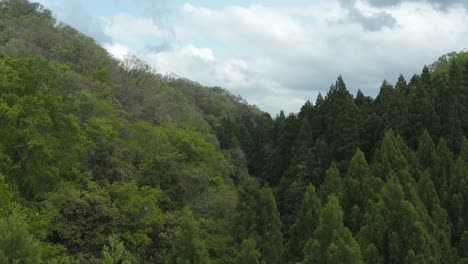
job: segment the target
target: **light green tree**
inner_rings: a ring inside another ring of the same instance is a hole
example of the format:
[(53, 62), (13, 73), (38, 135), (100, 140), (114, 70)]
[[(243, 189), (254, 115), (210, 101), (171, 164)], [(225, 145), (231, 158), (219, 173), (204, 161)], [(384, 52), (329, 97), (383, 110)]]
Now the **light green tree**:
[(178, 226), (176, 233), (176, 238), (174, 242), (173, 247), (167, 258), (167, 264), (208, 264), (210, 261), (204, 242), (200, 239), (199, 228), (197, 221), (194, 218), (191, 211), (187, 206), (182, 210)]
[(120, 241), (116, 235), (113, 235), (109, 236), (108, 241), (109, 245), (105, 245), (102, 250), (103, 262), (103, 264), (130, 264), (132, 263), (129, 256), (128, 256), (125, 248), (123, 243)]
[(23, 264), (36, 264), (41, 262), (41, 252), (39, 242), (29, 233), (29, 227), (25, 219), (21, 216), (19, 212), (14, 211), (11, 215), (0, 220), (0, 263)]
[(241, 245), (240, 251), (237, 259), (237, 263), (241, 264), (259, 264), (260, 262), (259, 260), (261, 255), (257, 248), (256, 247), (256, 243), (254, 239), (252, 238), (248, 238), (250, 239), (244, 239)]

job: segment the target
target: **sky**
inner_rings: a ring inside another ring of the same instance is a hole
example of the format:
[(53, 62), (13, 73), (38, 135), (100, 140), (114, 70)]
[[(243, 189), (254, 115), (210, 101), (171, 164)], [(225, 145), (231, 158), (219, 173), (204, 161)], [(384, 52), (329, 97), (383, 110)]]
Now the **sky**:
[(383, 80), (394, 83), (401, 72), (409, 80), (413, 74), (419, 74), (423, 66), (430, 64), (444, 54), (468, 48), (468, 0), (293, 0), (287, 1), (213, 0), (36, 0), (53, 11), (56, 18), (74, 27), (93, 38), (114, 56), (121, 59), (128, 54), (134, 54), (163, 74), (172, 74), (193, 80), (207, 86), (220, 86), (273, 114), (283, 110), (288, 113), (297, 112), (306, 100), (314, 101), (320, 91), (324, 95), (340, 74), (353, 94), (360, 88), (365, 94), (375, 97)]

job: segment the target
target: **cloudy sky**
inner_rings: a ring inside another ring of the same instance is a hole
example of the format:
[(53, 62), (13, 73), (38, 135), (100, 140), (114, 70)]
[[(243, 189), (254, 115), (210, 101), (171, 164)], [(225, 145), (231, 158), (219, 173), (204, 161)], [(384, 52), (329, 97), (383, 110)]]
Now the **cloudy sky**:
[(384, 78), (393, 83), (401, 72), (408, 80), (414, 73), (419, 73), (423, 65), (431, 63), (443, 54), (468, 48), (468, 0), (292, 0), (288, 1), (274, 0), (267, 1), (237, 0), (199, 0), (38, 0), (45, 6), (53, 11), (58, 19), (93, 37), (113, 55), (120, 58), (127, 53), (136, 54), (159, 72), (176, 74), (209, 86), (221, 86), (257, 105), (262, 109), (276, 114), (281, 108), (287, 112), (297, 112), (302, 104), (309, 99), (314, 100), (319, 92), (325, 93), (338, 75), (342, 75), (352, 93), (360, 89), (367, 95), (375, 96)]

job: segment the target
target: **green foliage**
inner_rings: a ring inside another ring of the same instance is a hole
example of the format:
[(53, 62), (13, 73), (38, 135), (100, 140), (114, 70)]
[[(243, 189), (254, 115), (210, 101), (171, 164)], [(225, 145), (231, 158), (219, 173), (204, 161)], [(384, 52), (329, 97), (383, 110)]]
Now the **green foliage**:
[(205, 188), (215, 178), (221, 179), (221, 183), (224, 184), (224, 177), (228, 174), (229, 170), (228, 164), (222, 155), (216, 151), (215, 147), (204, 139), (201, 134), (194, 130), (190, 129), (179, 129), (168, 124), (163, 126), (155, 127), (143, 122), (137, 122), (130, 129), (129, 144), (132, 149), (134, 159), (133, 163), (138, 167), (138, 181), (140, 185), (146, 185), (160, 188), (168, 194), (172, 201), (179, 203), (190, 201), (195, 199)]
[(468, 215), (467, 211), (468, 207), (466, 201), (468, 201), (468, 191), (466, 187), (468, 183), (468, 163), (460, 158), (456, 161), (452, 179), (451, 177), (447, 193), (443, 196), (443, 200), (448, 213), (448, 217), (450, 221), (452, 235), (451, 233), (452, 241), (459, 250), (463, 252), (465, 249), (461, 245), (461, 241), (468, 224)]
[(100, 250), (105, 243), (109, 234), (111, 233), (113, 209), (111, 206), (111, 199), (106, 191), (93, 182), (90, 182), (80, 188), (72, 186), (64, 186), (57, 192), (53, 193), (48, 201), (51, 209), (55, 211), (50, 222), (49, 240), (64, 245), (71, 254), (78, 254), (87, 259), (96, 258), (101, 254)]
[(281, 263), (287, 262), (322, 263), (466, 263), (468, 212), (468, 140), (468, 59), (467, 52), (447, 54), (407, 82), (401, 74), (394, 86), (385, 80), (375, 100), (359, 91), (353, 98), (340, 75), (325, 97), (319, 94), (315, 103), (307, 101), (297, 114), (281, 112), (274, 118), (219, 87), (205, 87), (189, 80), (161, 75), (135, 56), (130, 55), (120, 61), (112, 57), (92, 39), (55, 19), (51, 12), (40, 5), (23, 0), (0, 0), (0, 225), (0, 262), (39, 263), (162, 263), (167, 259), (171, 263)]
[(349, 229), (343, 225), (343, 213), (337, 198), (333, 196), (328, 198), (328, 202), (324, 207), (320, 215), (320, 222), (312, 237), (307, 243), (304, 253), (305, 255), (304, 264), (319, 263), (363, 263), (359, 246), (353, 237)]
[(451, 52), (442, 56), (438, 58), (438, 60), (429, 66), (429, 68), (433, 73), (435, 75), (447, 75), (449, 72), (452, 62), (453, 62), (460, 67), (467, 61), (468, 61), (468, 52), (464, 51), (460, 51), (462, 52)]
[(350, 228), (353, 233), (357, 232), (362, 223), (365, 214), (368, 210), (370, 205), (376, 198), (381, 185), (381, 181), (373, 176), (362, 151), (358, 149), (352, 159), (350, 163), (345, 181), (344, 188), (343, 204), (345, 216), (345, 222)]
[[(379, 263), (415, 263), (413, 261), (420, 263), (440, 262), (440, 247), (438, 247), (435, 240), (428, 231), (416, 208), (409, 201), (405, 199), (402, 186), (396, 178), (392, 178), (382, 187), (382, 194), (378, 202), (373, 207), (368, 217), (366, 225), (362, 227), (359, 234), (361, 247), (364, 248), (375, 247), (379, 253)], [(375, 250), (368, 252), (372, 255), (364, 255), (365, 260), (375, 259)]]
[(426, 130), (425, 130), (422, 135), (419, 139), (419, 142), (418, 146), (417, 153), (419, 160), (420, 163), (424, 169), (427, 168), (432, 165), (435, 161), (437, 157), (436, 155), (434, 142), (432, 140), (428, 131)]
[(122, 242), (121, 243), (115, 235), (112, 235), (108, 237), (109, 246), (105, 245), (102, 250), (103, 262), (103, 264), (116, 264), (120, 263), (124, 264), (128, 264), (132, 263), (128, 258), (126, 255), (126, 251), (124, 246)]
[(176, 239), (170, 252), (167, 258), (167, 264), (206, 264), (210, 262), (204, 243), (200, 238), (198, 223), (196, 221), (193, 217), (191, 212), (189, 208), (184, 208), (181, 213), (181, 215), (176, 232)]
[[(164, 236), (165, 229), (164, 225), (167, 220), (163, 212), (160, 208), (160, 204), (166, 200), (162, 191), (145, 186), (139, 188), (135, 183), (125, 183), (127, 184), (114, 183), (110, 188), (109, 193), (112, 203), (113, 215), (112, 228), (116, 234), (118, 233), (120, 238), (124, 241), (127, 249), (141, 259), (145, 259), (152, 255), (155, 258), (162, 258), (162, 249), (169, 246), (163, 244), (168, 243)], [(154, 247), (161, 248), (159, 253)]]
[(321, 199), (324, 203), (328, 197), (328, 196), (333, 195), (340, 198), (343, 194), (343, 187), (342, 180), (340, 174), (340, 173), (335, 163), (332, 163), (332, 164), (329, 169), (327, 169), (324, 181), (322, 185), (320, 187), (320, 193)]
[(241, 246), (237, 260), (237, 263), (254, 264), (259, 264), (260, 262), (259, 260), (261, 255), (259, 251), (256, 248), (256, 244), (254, 239), (244, 239), (241, 245)]
[(434, 101), (436, 93), (428, 67), (424, 67), (423, 71), (420, 77), (414, 85), (414, 87), (411, 91), (409, 96), (408, 117), (406, 121), (404, 132), (410, 146), (415, 147), (419, 136), (425, 129), (429, 130), (432, 134), (436, 134), (440, 129), (440, 119), (438, 114), (436, 111)]
[(408, 95), (408, 91), (406, 81), (402, 75), (400, 75), (396, 84), (395, 87), (391, 86), (387, 81), (384, 81), (381, 87), (378, 95), (375, 100), (375, 112), (381, 119), (382, 124), (384, 124), (386, 128), (390, 128), (401, 133), (406, 129), (404, 124), (408, 115), (408, 106), (407, 102), (404, 98)]
[(235, 219), (235, 236), (239, 242), (250, 237), (255, 239), (259, 246), (259, 250), (261, 254), (261, 260), (267, 263), (281, 263), (282, 242), (281, 223), (273, 194), (270, 188), (261, 188), (256, 180), (252, 178), (246, 178), (241, 184), (239, 188), (239, 199), (237, 209), (237, 215)]
[(28, 225), (25, 219), (20, 213), (15, 211), (10, 216), (0, 219), (0, 262), (5, 263), (16, 263), (33, 264), (41, 262), (41, 250), (38, 241), (30, 234)]
[(86, 259), (97, 259), (100, 253), (98, 249), (104, 245), (110, 233), (116, 234), (124, 242), (132, 257), (138, 260), (149, 259), (162, 259), (163, 251), (169, 248), (167, 234), (168, 230), (165, 225), (169, 221), (160, 208), (159, 203), (165, 200), (163, 193), (159, 190), (150, 188), (146, 186), (139, 188), (135, 183), (115, 183), (105, 188), (99, 186), (92, 182), (86, 182), (79, 190), (74, 186), (65, 186), (49, 198), (50, 207), (53, 211), (51, 219), (49, 241), (58, 242), (67, 248), (68, 252), (75, 253)]
[(385, 134), (380, 147), (375, 154), (375, 162), (373, 168), (373, 174), (381, 178), (387, 179), (393, 175), (396, 175), (401, 182), (405, 184), (411, 182), (410, 170), (410, 166), (408, 165), (408, 161), (405, 156), (404, 150), (405, 146), (401, 139), (393, 130), (388, 130)]
[(323, 137), (330, 145), (333, 155), (338, 162), (337, 164), (338, 168), (345, 168), (347, 164), (347, 160), (351, 158), (355, 150), (359, 145), (359, 140), (361, 121), (359, 118), (359, 110), (357, 105), (355, 104), (352, 96), (347, 89), (345, 84), (341, 76), (339, 76), (335, 84), (330, 89), (321, 107), (321, 114), (324, 115), (325, 122), (325, 126), (322, 132)]
[(5, 181), (5, 177), (1, 174), (0, 175), (0, 202), (1, 200), (0, 209), (0, 218), (5, 217), (7, 217), (14, 210), (16, 206), (14, 202), (13, 201), (14, 194), (9, 186)]
[(303, 258), (303, 254), (306, 243), (313, 234), (319, 223), (321, 207), (321, 203), (319, 199), (316, 194), (315, 189), (311, 184), (307, 189), (307, 190), (304, 196), (303, 203), (295, 222), (291, 227), (289, 231), (289, 239), (286, 245), (286, 249), (285, 256), (288, 262), (293, 263), (300, 262)]

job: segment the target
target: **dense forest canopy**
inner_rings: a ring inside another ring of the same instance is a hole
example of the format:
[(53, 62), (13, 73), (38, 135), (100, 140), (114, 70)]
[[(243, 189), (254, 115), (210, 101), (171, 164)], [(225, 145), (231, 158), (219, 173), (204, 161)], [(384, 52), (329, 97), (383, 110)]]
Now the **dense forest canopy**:
[(56, 21), (50, 11), (40, 5), (23, 0), (2, 0), (0, 6), (0, 263), (260, 263), (468, 263), (468, 52), (456, 52), (444, 56), (408, 81), (400, 75), (394, 85), (384, 80), (377, 97), (371, 98), (358, 91), (356, 95), (351, 95), (340, 75), (326, 94), (304, 104), (297, 114), (271, 116), (219, 87), (205, 87), (189, 80), (161, 75), (133, 55), (119, 62), (91, 39), (69, 26)]

